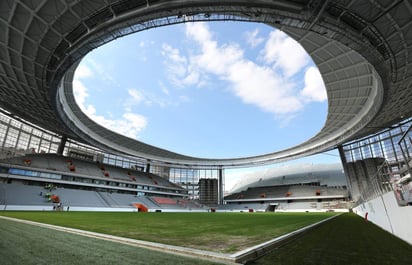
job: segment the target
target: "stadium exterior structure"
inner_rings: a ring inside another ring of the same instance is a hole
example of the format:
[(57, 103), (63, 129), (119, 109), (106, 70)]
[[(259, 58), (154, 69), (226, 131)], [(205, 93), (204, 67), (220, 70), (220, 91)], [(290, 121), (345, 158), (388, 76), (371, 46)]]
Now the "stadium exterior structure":
[[(248, 1), (244, 0), (214, 1), (201, 0), (193, 1), (135, 0), (101, 1), (50, 1), (5, 0), (0, 2), (0, 106), (4, 114), (29, 123), (48, 132), (60, 141), (56, 153), (62, 155), (68, 142), (77, 141), (114, 155), (144, 161), (145, 171), (151, 172), (152, 168), (207, 168), (217, 170), (220, 183), (223, 178), (223, 170), (230, 167), (262, 165), (297, 158), (338, 148), (348, 181), (349, 192), (359, 214), (369, 214), (369, 219), (408, 241), (412, 243), (412, 228), (400, 224), (412, 218), (409, 195), (411, 188), (411, 155), (412, 73), (412, 4), (409, 0), (387, 1), (364, 0), (358, 1), (299, 0), (293, 1)], [(191, 21), (214, 21), (219, 20), (261, 22), (280, 29), (299, 42), (312, 58), (320, 71), (326, 87), (329, 105), (327, 118), (324, 127), (315, 136), (303, 143), (288, 149), (252, 157), (217, 159), (196, 158), (155, 147), (117, 134), (95, 123), (82, 113), (75, 102), (72, 89), (73, 75), (79, 62), (89, 51), (122, 36), (150, 28)], [(21, 135), (9, 138), (18, 131), (9, 129), (15, 124), (11, 122), (4, 127), (2, 149), (16, 155)], [(38, 150), (46, 148), (40, 142), (36, 144)], [(26, 142), (25, 149), (31, 148)]]

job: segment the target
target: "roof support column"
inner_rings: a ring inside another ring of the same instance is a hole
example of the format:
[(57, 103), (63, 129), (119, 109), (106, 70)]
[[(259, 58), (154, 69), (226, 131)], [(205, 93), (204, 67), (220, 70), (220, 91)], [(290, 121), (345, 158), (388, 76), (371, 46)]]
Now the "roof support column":
[(224, 194), (224, 181), (223, 172), (224, 170), (221, 166), (218, 170), (218, 200), (218, 204), (221, 205), (223, 204)]
[(353, 184), (351, 180), (350, 171), (347, 165), (347, 161), (344, 150), (342, 145), (339, 145), (338, 148), (339, 153), (344, 172), (345, 177), (346, 175), (346, 180), (350, 198), (353, 198), (353, 191), (352, 186)]
[(64, 152), (65, 145), (67, 141), (67, 136), (62, 136), (61, 139), (60, 143), (57, 150), (57, 154), (59, 155), (63, 155), (63, 150)]

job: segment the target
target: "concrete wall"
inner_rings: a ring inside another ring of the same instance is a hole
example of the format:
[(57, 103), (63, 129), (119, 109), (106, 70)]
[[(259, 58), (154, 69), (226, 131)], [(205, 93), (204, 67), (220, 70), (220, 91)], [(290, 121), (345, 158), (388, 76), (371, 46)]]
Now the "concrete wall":
[(379, 226), (385, 230), (389, 232), (411, 244), (412, 244), (412, 227), (410, 224), (412, 220), (412, 206), (399, 206), (397, 202), (394, 193), (392, 191), (385, 194), (356, 207), (353, 209), (355, 213), (363, 217), (368, 213), (368, 220)]

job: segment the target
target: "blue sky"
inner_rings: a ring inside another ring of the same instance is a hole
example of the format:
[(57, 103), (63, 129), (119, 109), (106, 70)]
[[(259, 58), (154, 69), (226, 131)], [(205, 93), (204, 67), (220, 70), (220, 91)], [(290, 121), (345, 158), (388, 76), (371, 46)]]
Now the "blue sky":
[(228, 158), (255, 155), (277, 151), (301, 143), (317, 133), (325, 122), (327, 107), (326, 92), (318, 70), (300, 45), (280, 31), (262, 24), (239, 22), (215, 22), (209, 23), (191, 22), (183, 24), (152, 29), (120, 38), (93, 51), (86, 56), (76, 71), (74, 83), (74, 91), (77, 103), (89, 117), (108, 128), (140, 141), (186, 155), (209, 158)]

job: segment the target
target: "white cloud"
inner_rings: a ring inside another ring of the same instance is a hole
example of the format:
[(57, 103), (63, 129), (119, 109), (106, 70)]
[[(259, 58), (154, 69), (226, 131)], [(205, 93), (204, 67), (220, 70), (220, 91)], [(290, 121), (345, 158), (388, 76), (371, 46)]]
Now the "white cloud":
[[(308, 67), (311, 59), (300, 45), (281, 31), (272, 31), (269, 36), (260, 54), (265, 63), (264, 65), (259, 65), (245, 58), (243, 49), (236, 43), (219, 44), (215, 39), (207, 24), (196, 22), (196, 23), (185, 23), (186, 35), (189, 41), (193, 41), (200, 47), (187, 54), (167, 44), (163, 45), (163, 55), (166, 59), (170, 81), (179, 87), (194, 86), (200, 87), (208, 81), (208, 76), (214, 75), (220, 79), (228, 82), (228, 88), (245, 103), (254, 105), (267, 112), (273, 113), (276, 119), (281, 121), (280, 125), (284, 126), (295, 117), (298, 112), (303, 110), (305, 104), (314, 101), (324, 101), (326, 97), (324, 85), (319, 73), (315, 67)], [(259, 30), (246, 33), (248, 43), (252, 46), (261, 44), (265, 39), (259, 36)], [(296, 79), (297, 74), (303, 74), (306, 69), (304, 87), (299, 89)]]
[(195, 71), (191, 71), (190, 68), (187, 72), (187, 75), (182, 80), (182, 84), (185, 85), (192, 85), (198, 84), (196, 85), (201, 86), (202, 83), (200, 81), (200, 76), (199, 72)]
[(237, 62), (243, 58), (243, 52), (239, 45), (233, 44), (229, 44), (223, 45), (219, 48), (217, 42), (211, 39), (212, 35), (209, 30), (205, 23), (186, 23), (186, 35), (191, 39), (197, 42), (201, 47), (201, 54), (193, 55), (190, 60), (192, 64), (194, 64), (196, 68), (200, 69), (205, 70), (214, 74), (219, 75), (224, 75), (227, 71), (228, 67)]
[(293, 85), (284, 81), (281, 77), (277, 76), (273, 70), (268, 68), (260, 67), (252, 62), (248, 61), (241, 61), (231, 66), (228, 72), (228, 78), (232, 84), (236, 95), (240, 97), (244, 102), (256, 105), (265, 111), (281, 115), (283, 114), (295, 112), (301, 109), (302, 105), (298, 97), (293, 94)]
[[(110, 70), (106, 70), (106, 68), (102, 65), (90, 58), (86, 58), (85, 62), (84, 63), (93, 69), (94, 76), (98, 76), (100, 78), (99, 79), (111, 82), (114, 84), (116, 84), (116, 82), (112, 75)], [(88, 76), (84, 76), (84, 78), (86, 77), (90, 77)]]
[(157, 106), (163, 108), (169, 106), (176, 106), (184, 102), (188, 101), (187, 97), (182, 95), (178, 96), (169, 95), (169, 91), (164, 85), (160, 85), (160, 90), (163, 95), (159, 96), (152, 92), (141, 89), (128, 89), (129, 97), (125, 101), (123, 105), (126, 111), (131, 112), (133, 107), (143, 104), (147, 106)]
[(92, 113), (88, 113), (88, 116), (93, 120), (106, 128), (126, 136), (137, 139), (139, 134), (147, 125), (147, 120), (144, 116), (137, 114), (129, 112), (123, 113), (121, 119), (109, 119), (100, 115), (96, 115), (93, 107), (89, 104), (89, 110), (93, 109)]
[(179, 50), (175, 48), (174, 48), (167, 44), (163, 44), (162, 47), (162, 55), (167, 56), (172, 62), (180, 64), (185, 63), (186, 63), (187, 59), (183, 56), (181, 56)]
[(141, 91), (140, 91), (136, 89), (128, 89), (128, 93), (130, 97), (129, 96), (129, 100), (133, 101), (136, 105), (137, 104), (141, 103), (144, 99), (145, 98)]
[(138, 138), (139, 134), (143, 129), (147, 127), (147, 119), (143, 116), (142, 115), (129, 112), (127, 112), (122, 115), (122, 119), (115, 120), (111, 120), (113, 121), (113, 126), (109, 127), (111, 129), (117, 132), (130, 137), (133, 138)]
[(83, 64), (80, 64), (77, 68), (75, 72), (75, 76), (74, 79), (78, 79), (92, 77), (93, 75), (93, 74), (90, 68)]
[[(194, 41), (199, 48), (186, 53), (168, 44), (163, 44), (161, 50), (167, 70), (169, 80), (176, 87), (181, 88), (191, 86), (202, 87), (207, 83), (212, 75), (228, 83), (228, 89), (245, 103), (256, 106), (264, 111), (272, 113), (282, 123), (287, 123), (309, 102), (326, 100), (326, 94), (323, 82), (319, 72), (315, 67), (309, 67), (310, 58), (300, 45), (280, 31), (271, 32), (266, 42), (264, 38), (259, 36), (259, 30), (246, 33), (247, 41), (252, 47), (262, 46), (263, 48), (260, 54), (266, 65), (259, 65), (245, 58), (243, 49), (237, 43), (227, 43), (221, 44), (216, 41), (213, 34), (205, 23), (186, 23), (185, 27), (188, 40)], [(129, 97), (123, 103), (123, 115), (119, 118), (107, 118), (97, 114), (95, 107), (91, 104), (87, 104), (88, 92), (87, 88), (82, 81), (87, 78), (93, 78), (97, 76), (103, 80), (112, 79), (105, 68), (88, 59), (85, 64), (81, 64), (76, 71), (73, 83), (73, 89), (77, 103), (80, 107), (89, 117), (105, 127), (133, 138), (138, 138), (139, 133), (147, 126), (148, 122), (145, 117), (132, 111), (138, 104), (153, 105), (162, 107), (180, 104), (191, 100), (187, 95), (171, 93), (172, 87), (168, 87), (159, 80), (161, 97), (151, 90), (136, 89), (132, 88), (127, 90)], [(304, 72), (304, 88), (299, 88), (295, 82), (297, 76)], [(148, 43), (142, 42), (138, 44), (145, 47)]]
[(267, 64), (274, 64), (275, 67), (280, 69), (284, 72), (285, 76), (290, 77), (297, 73), (301, 70), (309, 63), (310, 59), (308, 55), (301, 45), (281, 31), (277, 30), (271, 32), (268, 40), (265, 45), (263, 52), (263, 57)]
[(196, 42), (203, 43), (207, 42), (208, 43), (216, 44), (216, 42), (211, 42), (212, 37), (213, 37), (211, 32), (209, 30), (205, 23), (200, 23), (194, 22), (196, 23), (186, 23), (185, 26), (186, 37), (193, 38)]
[(255, 29), (254, 31), (249, 31), (245, 33), (246, 41), (252, 48), (254, 48), (259, 45), (264, 41), (264, 38), (258, 36), (259, 32), (259, 29)]
[(133, 107), (139, 106), (139, 105), (143, 103), (143, 104), (150, 105), (150, 102), (147, 102), (147, 100), (142, 92), (142, 91), (135, 89), (127, 89), (128, 97), (124, 100), (123, 105), (125, 112), (132, 112)]
[(299, 97), (295, 95), (295, 91), (294, 84), (276, 73), (273, 69), (264, 66), (260, 66), (244, 58), (243, 50), (237, 44), (226, 44), (219, 47), (216, 41), (210, 39), (213, 35), (207, 33), (208, 29), (205, 23), (186, 23), (187, 36), (194, 40), (196, 40), (201, 47), (201, 53), (191, 57), (190, 60), (195, 67), (200, 71), (214, 74), (223, 80), (229, 81), (232, 91), (246, 103), (255, 105), (265, 111), (275, 113), (278, 118), (282, 115), (299, 111), (303, 106)]
[(326, 91), (323, 80), (319, 71), (316, 67), (310, 67), (306, 70), (304, 79), (305, 81), (305, 86), (303, 90), (301, 91), (301, 95), (308, 101), (316, 101), (321, 102), (327, 100), (327, 96)]
[[(87, 88), (82, 81), (82, 79), (89, 78), (94, 76), (94, 72), (90, 68), (85, 65), (80, 64), (77, 69), (74, 77), (73, 84), (73, 91), (75, 98), (76, 102), (82, 111), (91, 119), (97, 123), (111, 130), (129, 137), (134, 138), (138, 138), (139, 134), (147, 125), (147, 120), (144, 116), (130, 112), (130, 108), (125, 108), (125, 112), (123, 113), (121, 118), (117, 119), (109, 119), (100, 115), (97, 115), (94, 105), (86, 103), (88, 96)], [(134, 91), (130, 90), (129, 93), (133, 98), (133, 100), (137, 101), (142, 100), (139, 94)]]
[(73, 91), (75, 99), (77, 104), (82, 110), (83, 111), (85, 111), (85, 101), (88, 96), (87, 89), (80, 80), (81, 79), (76, 79), (76, 74), (73, 81)]
[(147, 106), (152, 106), (150, 105), (156, 104), (162, 106), (163, 104), (161, 99), (157, 99), (152, 96), (142, 89), (128, 89), (127, 92), (129, 96), (125, 99), (123, 106), (127, 112), (131, 112), (133, 107), (139, 106), (139, 105), (143, 104)]
[(167, 69), (168, 77), (172, 83), (174, 85), (178, 87), (184, 87), (184, 86), (197, 84), (199, 81), (199, 74), (195, 71), (191, 71), (190, 66), (186, 57), (181, 55), (178, 49), (174, 48), (167, 44), (163, 44), (161, 53), (165, 58), (164, 64), (165, 64)]
[(162, 92), (166, 95), (170, 95), (170, 92), (168, 88), (163, 85), (163, 87), (161, 84), (161, 88)]

